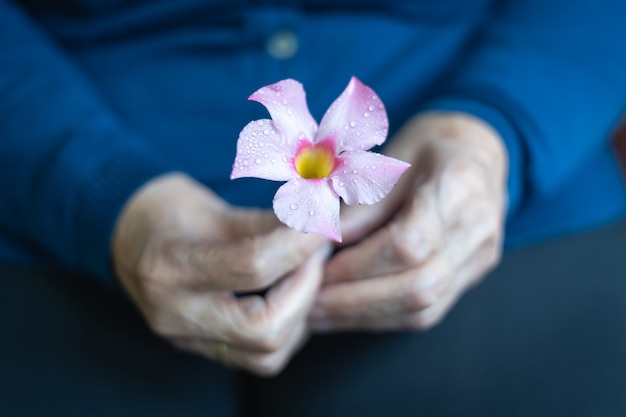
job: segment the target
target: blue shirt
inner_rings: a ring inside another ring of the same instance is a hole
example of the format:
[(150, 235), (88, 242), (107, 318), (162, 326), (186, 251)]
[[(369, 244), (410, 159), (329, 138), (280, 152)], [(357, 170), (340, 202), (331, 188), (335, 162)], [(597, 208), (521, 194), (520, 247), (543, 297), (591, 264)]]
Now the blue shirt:
[(610, 134), (626, 106), (626, 37), (622, 27), (626, 3), (614, 0), (521, 0), (517, 1), (481, 0), (265, 0), (114, 0), (32, 0), (19, 2), (0, 0), (0, 260), (51, 259), (110, 281), (110, 244), (115, 220), (130, 195), (152, 177), (177, 169), (188, 173), (234, 204), (269, 206), (277, 183), (254, 180), (229, 181), (238, 133), (248, 121), (266, 116), (262, 107), (245, 99), (261, 86), (289, 77), (304, 83), (312, 113), (317, 120), (354, 74), (374, 89), (384, 101), (390, 118), (390, 136), (416, 112), (431, 109), (461, 111), (480, 117), (496, 128), (506, 143), (510, 161), (507, 242), (508, 246), (575, 231), (620, 215), (626, 202), (620, 175), (609, 145)]

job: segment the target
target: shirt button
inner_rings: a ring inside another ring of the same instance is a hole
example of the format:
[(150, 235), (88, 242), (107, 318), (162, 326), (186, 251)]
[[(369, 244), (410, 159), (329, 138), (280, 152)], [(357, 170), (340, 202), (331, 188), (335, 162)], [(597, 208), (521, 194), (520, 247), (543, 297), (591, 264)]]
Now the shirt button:
[(298, 39), (293, 32), (287, 30), (276, 33), (267, 40), (266, 47), (268, 54), (277, 59), (285, 60), (293, 57), (297, 53), (299, 45), (298, 44)]

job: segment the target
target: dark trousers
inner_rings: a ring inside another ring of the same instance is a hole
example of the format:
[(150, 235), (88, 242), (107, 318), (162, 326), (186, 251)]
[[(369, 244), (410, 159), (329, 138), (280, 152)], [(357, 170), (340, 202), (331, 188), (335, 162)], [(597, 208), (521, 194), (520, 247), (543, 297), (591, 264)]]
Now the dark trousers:
[(126, 417), (195, 416), (464, 416), (550, 416), (626, 417), (626, 221), (609, 227), (508, 253), (501, 266), (461, 300), (441, 325), (426, 333), (346, 334), (314, 337), (278, 378), (256, 379), (191, 355), (180, 353), (152, 334), (127, 300), (84, 278), (56, 270), (0, 265), (0, 416)]

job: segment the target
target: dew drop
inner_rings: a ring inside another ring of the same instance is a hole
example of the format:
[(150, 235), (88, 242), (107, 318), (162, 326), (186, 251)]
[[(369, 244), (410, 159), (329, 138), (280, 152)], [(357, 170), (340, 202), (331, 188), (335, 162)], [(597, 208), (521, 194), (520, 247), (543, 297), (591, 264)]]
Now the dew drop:
[(244, 166), (249, 166), (249, 162), (248, 160), (244, 160), (243, 163)]
[(282, 159), (283, 162), (287, 162), (288, 160), (289, 159), (285, 156), (283, 156)]
[(344, 182), (340, 182), (339, 185), (339, 187), (345, 187), (345, 183)]
[(296, 210), (298, 209), (298, 205), (296, 204), (292, 204), (290, 207), (291, 210)]
[(316, 215), (315, 214), (315, 211), (311, 210), (310, 212), (309, 210), (309, 215), (312, 216)]
[(355, 128), (357, 125), (358, 124), (354, 121), (351, 121), (350, 123), (350, 127)]
[(376, 170), (377, 167), (374, 165), (372, 165), (371, 168), (372, 170)]
[(260, 158), (256, 158), (255, 161), (256, 164), (259, 165), (260, 165), (262, 161), (261, 160)]
[(256, 131), (252, 131), (251, 134), (254, 138), (255, 137), (257, 136), (257, 132)]
[(349, 128), (348, 124), (347, 126), (346, 124), (344, 127), (344, 130), (348, 130)]
[(353, 174), (358, 174), (358, 171), (359, 170), (355, 169), (351, 172), (353, 172)]
[(269, 130), (270, 129), (264, 129), (263, 132), (264, 135), (268, 135), (270, 133)]
[(375, 110), (375, 107), (371, 105), (368, 107), (369, 112), (370, 111), (371, 112)]
[(285, 105), (289, 104), (288, 103), (288, 101), (286, 100), (282, 100), (282, 104)]
[(258, 145), (261, 149), (262, 148), (265, 146), (265, 143), (260, 141), (259, 140)]
[(363, 117), (368, 118), (370, 114), (368, 112), (364, 112), (366, 113), (363, 113)]
[(353, 178), (353, 182), (356, 183), (359, 181), (355, 178), (354, 180)]

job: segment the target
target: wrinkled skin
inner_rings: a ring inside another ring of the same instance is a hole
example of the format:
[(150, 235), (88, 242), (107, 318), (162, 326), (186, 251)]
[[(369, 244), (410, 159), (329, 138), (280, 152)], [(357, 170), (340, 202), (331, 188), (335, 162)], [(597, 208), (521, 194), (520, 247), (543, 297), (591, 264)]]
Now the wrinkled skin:
[[(331, 247), (324, 239), (314, 235), (305, 235), (280, 225), (272, 212), (231, 207), (206, 188), (182, 174), (170, 174), (155, 179), (140, 189), (125, 206), (115, 230), (113, 245), (113, 266), (119, 280), (155, 332), (179, 347), (261, 375), (272, 375), (280, 371), (305, 340), (308, 332), (306, 318), (321, 283), (324, 263)], [(234, 292), (246, 292), (271, 287), (264, 297), (259, 295), (235, 296)]]
[(357, 242), (337, 253), (326, 266), (324, 285), (317, 298), (310, 322), (314, 330), (321, 331), (362, 330), (425, 330), (439, 322), (462, 294), (481, 279), (500, 259), (506, 203), (507, 158), (501, 140), (495, 131), (478, 119), (456, 113), (427, 113), (414, 118), (392, 139), (385, 153), (390, 156), (410, 162), (412, 166), (387, 198), (374, 206), (344, 207), (342, 220), (345, 243)]
[[(344, 242), (351, 243), (329, 260), (330, 243), (320, 236), (301, 233), (282, 226), (271, 212), (229, 206), (206, 188), (180, 173), (156, 178), (136, 192), (122, 212), (114, 233), (113, 264), (117, 277), (155, 332), (182, 349), (263, 375), (277, 374), (306, 340), (310, 328), (320, 332), (354, 330), (425, 330), (439, 322), (460, 296), (496, 264), (500, 257), (506, 201), (505, 181), (507, 170), (506, 154), (499, 136), (482, 121), (464, 115), (431, 113), (412, 118), (392, 140), (385, 153), (413, 164), (389, 196), (376, 205), (344, 207), (342, 222)], [(255, 294), (237, 298), (233, 293), (269, 288), (264, 297)]]

